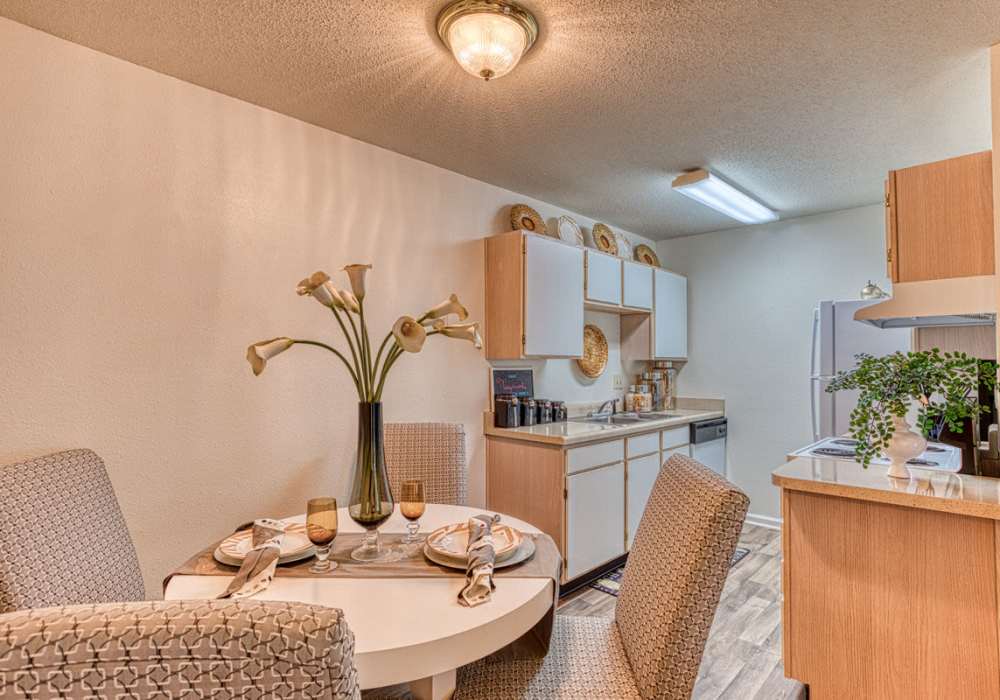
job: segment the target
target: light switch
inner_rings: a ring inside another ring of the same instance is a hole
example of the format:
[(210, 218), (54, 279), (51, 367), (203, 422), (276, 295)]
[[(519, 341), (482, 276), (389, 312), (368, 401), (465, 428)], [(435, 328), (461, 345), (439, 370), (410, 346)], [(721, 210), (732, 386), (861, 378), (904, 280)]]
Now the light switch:
[(620, 390), (624, 389), (624, 376), (616, 373), (613, 377), (613, 389)]

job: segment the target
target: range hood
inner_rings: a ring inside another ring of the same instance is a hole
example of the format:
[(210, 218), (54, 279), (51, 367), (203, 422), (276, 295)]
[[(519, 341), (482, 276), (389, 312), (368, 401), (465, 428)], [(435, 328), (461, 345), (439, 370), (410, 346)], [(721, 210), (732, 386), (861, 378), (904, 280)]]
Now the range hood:
[(855, 314), (854, 319), (882, 328), (930, 327), (991, 325), (995, 323), (997, 307), (995, 275), (985, 275), (893, 284), (893, 296), (885, 301), (859, 309)]

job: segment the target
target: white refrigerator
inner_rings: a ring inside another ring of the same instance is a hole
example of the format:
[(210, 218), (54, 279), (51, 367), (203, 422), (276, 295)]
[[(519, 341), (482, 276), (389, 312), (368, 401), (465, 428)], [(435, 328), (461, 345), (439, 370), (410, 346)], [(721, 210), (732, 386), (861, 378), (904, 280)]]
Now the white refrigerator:
[(850, 414), (856, 404), (858, 396), (857, 391), (825, 392), (829, 382), (838, 372), (851, 369), (856, 365), (855, 355), (862, 353), (880, 356), (911, 349), (911, 328), (882, 329), (853, 319), (855, 312), (862, 307), (884, 301), (884, 298), (870, 300), (822, 301), (814, 311), (812, 326), (812, 349), (810, 375), (812, 428), (814, 440), (843, 435), (850, 430)]

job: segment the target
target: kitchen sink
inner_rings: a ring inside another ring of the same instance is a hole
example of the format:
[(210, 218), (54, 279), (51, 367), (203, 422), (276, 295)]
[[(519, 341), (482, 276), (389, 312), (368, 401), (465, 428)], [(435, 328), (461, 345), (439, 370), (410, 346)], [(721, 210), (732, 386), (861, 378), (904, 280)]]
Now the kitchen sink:
[(579, 417), (569, 419), (570, 422), (604, 425), (630, 425), (653, 420), (661, 420), (671, 416), (660, 414), (648, 414), (620, 413), (615, 415)]

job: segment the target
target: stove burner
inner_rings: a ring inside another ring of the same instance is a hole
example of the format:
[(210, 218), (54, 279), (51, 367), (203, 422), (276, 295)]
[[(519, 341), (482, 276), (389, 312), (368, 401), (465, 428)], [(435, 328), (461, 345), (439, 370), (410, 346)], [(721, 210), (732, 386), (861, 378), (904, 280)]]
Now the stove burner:
[(822, 456), (841, 457), (846, 457), (853, 458), (855, 455), (855, 451), (841, 448), (827, 447), (820, 447), (812, 450), (809, 454)]

